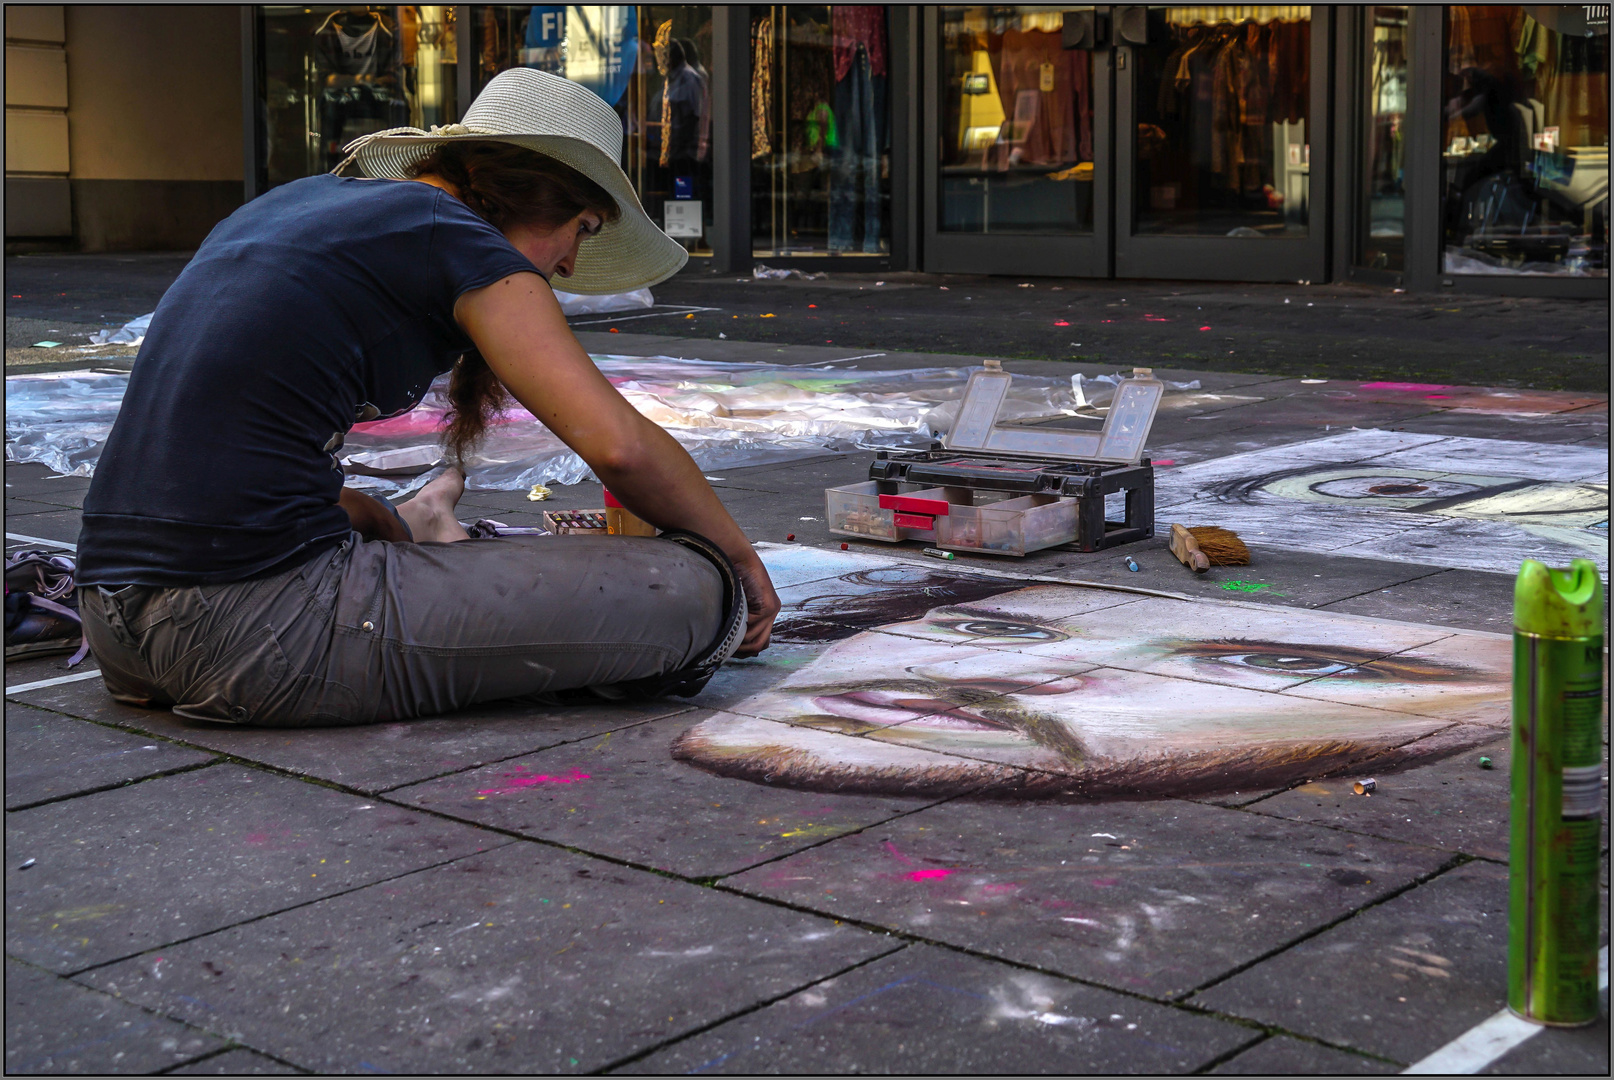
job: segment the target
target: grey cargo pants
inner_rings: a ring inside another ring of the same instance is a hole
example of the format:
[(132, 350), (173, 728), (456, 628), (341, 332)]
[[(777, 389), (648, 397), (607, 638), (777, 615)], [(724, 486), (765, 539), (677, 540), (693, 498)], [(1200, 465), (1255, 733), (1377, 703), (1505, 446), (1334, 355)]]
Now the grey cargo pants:
[(124, 703), (160, 707), (197, 719), (285, 727), (366, 724), (443, 713), (479, 703), (559, 690), (610, 684), (679, 670), (712, 646), (723, 623), (724, 585), (717, 569), (694, 550), (655, 538), (518, 536), (445, 543), (366, 542), (353, 533), (347, 541), (291, 570), (243, 582), (192, 587), (80, 588), (85, 633), (111, 693)]

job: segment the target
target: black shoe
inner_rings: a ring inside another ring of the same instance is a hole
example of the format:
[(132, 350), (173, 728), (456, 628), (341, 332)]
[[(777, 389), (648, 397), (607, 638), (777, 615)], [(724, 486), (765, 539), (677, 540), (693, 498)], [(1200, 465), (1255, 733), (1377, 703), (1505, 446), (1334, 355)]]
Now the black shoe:
[(6, 601), (5, 658), (10, 659), (76, 652), (83, 648), (82, 624), (77, 613), (64, 606), (29, 593), (7, 593)]

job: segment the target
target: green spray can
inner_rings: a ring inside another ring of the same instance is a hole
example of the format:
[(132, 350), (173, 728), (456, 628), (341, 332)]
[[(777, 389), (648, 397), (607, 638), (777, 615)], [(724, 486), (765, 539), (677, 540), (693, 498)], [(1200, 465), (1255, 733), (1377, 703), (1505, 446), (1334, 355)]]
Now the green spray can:
[(1602, 808), (1603, 587), (1594, 562), (1577, 558), (1568, 570), (1552, 569), (1531, 559), (1523, 562), (1515, 585), (1509, 921), (1509, 1009), (1524, 1018), (1547, 1025), (1579, 1025), (1598, 1017), (1599, 848)]

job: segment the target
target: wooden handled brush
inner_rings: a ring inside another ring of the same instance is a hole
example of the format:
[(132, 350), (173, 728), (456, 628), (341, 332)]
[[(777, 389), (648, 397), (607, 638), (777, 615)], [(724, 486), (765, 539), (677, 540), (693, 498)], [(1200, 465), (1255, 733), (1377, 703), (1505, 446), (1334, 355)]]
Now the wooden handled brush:
[(1250, 550), (1233, 531), (1214, 526), (1198, 526), (1190, 528), (1174, 523), (1171, 527), (1170, 550), (1183, 564), (1196, 572), (1203, 572), (1213, 565), (1224, 566), (1241, 566), (1250, 564)]

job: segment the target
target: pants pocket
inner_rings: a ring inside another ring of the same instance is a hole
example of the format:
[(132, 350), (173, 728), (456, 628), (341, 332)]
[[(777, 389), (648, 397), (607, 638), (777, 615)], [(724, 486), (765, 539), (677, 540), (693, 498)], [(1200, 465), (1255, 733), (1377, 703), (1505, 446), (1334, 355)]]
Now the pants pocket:
[(375, 702), (365, 703), (352, 688), (340, 682), (328, 680), (312, 674), (304, 674), (290, 680), (283, 695), (277, 695), (278, 701), (263, 708), (254, 722), (262, 726), (283, 727), (319, 727), (350, 726), (370, 723), (374, 720)]
[(264, 626), (251, 634), (209, 666), (208, 670), (185, 692), (185, 700), (173, 705), (174, 713), (191, 718), (242, 724), (255, 723), (292, 672), (271, 626)]

